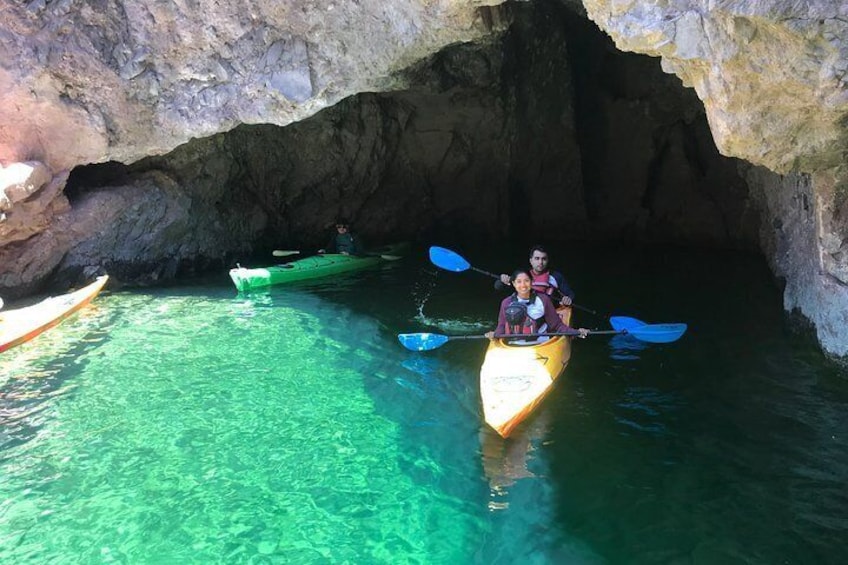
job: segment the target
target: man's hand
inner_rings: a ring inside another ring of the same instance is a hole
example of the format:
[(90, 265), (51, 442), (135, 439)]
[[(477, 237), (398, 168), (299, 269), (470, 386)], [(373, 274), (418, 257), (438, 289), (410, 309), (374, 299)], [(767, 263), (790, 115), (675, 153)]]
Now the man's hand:
[(568, 296), (564, 295), (563, 294), (560, 304), (564, 306), (570, 306), (572, 303), (572, 298)]

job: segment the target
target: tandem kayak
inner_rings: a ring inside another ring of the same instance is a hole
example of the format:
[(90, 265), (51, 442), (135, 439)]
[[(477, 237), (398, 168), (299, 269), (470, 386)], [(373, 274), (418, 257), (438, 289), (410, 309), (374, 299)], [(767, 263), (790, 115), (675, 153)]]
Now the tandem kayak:
[[(567, 336), (555, 336), (542, 343), (522, 345), (500, 339), (490, 341), (480, 373), (480, 390), (485, 422), (504, 438), (508, 437), (512, 430), (531, 414), (551, 389), (569, 362), (571, 351), (571, 338)], [(558, 311), (564, 322), (569, 325), (572, 308), (562, 307)]]
[(230, 276), (239, 292), (278, 284), (324, 277), (363, 269), (389, 261), (401, 258), (398, 254), (405, 250), (406, 244), (395, 244), (378, 249), (361, 256), (338, 254), (323, 254), (301, 259), (284, 264), (260, 268), (248, 268), (240, 267), (234, 268), (229, 271)]
[(51, 297), (33, 305), (17, 309), (5, 310), (0, 310), (0, 352), (21, 344), (32, 339), (48, 329), (56, 325), (91, 302), (102, 289), (108, 280), (108, 276), (104, 275), (99, 277), (92, 283), (76, 291), (55, 297)]

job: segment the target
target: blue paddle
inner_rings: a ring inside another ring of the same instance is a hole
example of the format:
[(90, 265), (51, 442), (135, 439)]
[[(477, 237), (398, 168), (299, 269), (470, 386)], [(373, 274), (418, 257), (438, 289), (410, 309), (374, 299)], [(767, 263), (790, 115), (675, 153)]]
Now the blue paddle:
[[(687, 329), (687, 324), (679, 323), (675, 324), (657, 324), (651, 325), (645, 324), (625, 330), (613, 330), (589, 331), (589, 335), (610, 335), (627, 334), (639, 340), (651, 343), (670, 343), (680, 339)], [(399, 342), (406, 348), (413, 351), (429, 351), (440, 347), (451, 340), (470, 339), (485, 339), (487, 335), (449, 335), (430, 333), (411, 333), (398, 335)], [(555, 332), (508, 336), (496, 334), (495, 338), (510, 337), (523, 339), (536, 337), (571, 336), (579, 335), (577, 331), (570, 332)]]
[[(471, 266), (466, 259), (453, 251), (448, 249), (436, 246), (431, 246), (429, 252), (430, 261), (442, 269), (454, 272), (462, 272), (467, 270), (471, 270), (494, 278), (500, 281), (500, 275)], [(591, 309), (572, 303), (571, 306), (578, 309), (595, 315), (600, 316), (597, 312)]]
[(623, 316), (612, 316), (609, 321), (612, 327), (616, 330), (628, 330), (647, 325), (645, 322), (634, 318)]
[(471, 266), (463, 257), (451, 250), (433, 245), (429, 250), (429, 256), (432, 263), (445, 270), (456, 272), (463, 272), (467, 270), (472, 270), (500, 280), (499, 275)]

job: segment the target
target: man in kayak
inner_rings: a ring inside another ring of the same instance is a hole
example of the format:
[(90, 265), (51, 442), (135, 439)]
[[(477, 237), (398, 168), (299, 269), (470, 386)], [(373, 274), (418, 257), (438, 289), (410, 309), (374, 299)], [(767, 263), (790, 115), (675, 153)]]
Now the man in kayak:
[(319, 254), (328, 253), (337, 253), (347, 255), (359, 255), (362, 251), (358, 237), (350, 232), (350, 224), (345, 218), (339, 218), (335, 224), (336, 233), (333, 234), (324, 248), (318, 250)]
[[(495, 336), (512, 335), (516, 336), (549, 332), (564, 333), (574, 332), (575, 337), (585, 338), (589, 334), (589, 330), (585, 328), (575, 329), (565, 324), (558, 314), (553, 303), (546, 294), (536, 292), (532, 286), (532, 280), (530, 271), (526, 269), (517, 269), (510, 278), (515, 292), (503, 300), (500, 306), (498, 325), (495, 331), (491, 331), (484, 334), (491, 340)], [(540, 337), (539, 341), (547, 340), (547, 337)]]
[[(539, 293), (548, 295), (552, 299), (558, 299), (561, 305), (566, 306), (571, 305), (575, 293), (569, 286), (560, 272), (550, 270), (548, 266), (549, 258), (547, 250), (542, 245), (535, 245), (530, 249), (529, 262), (531, 267), (529, 273), (531, 277), (533, 290)], [(506, 286), (511, 283), (511, 276), (501, 273), (499, 282)]]

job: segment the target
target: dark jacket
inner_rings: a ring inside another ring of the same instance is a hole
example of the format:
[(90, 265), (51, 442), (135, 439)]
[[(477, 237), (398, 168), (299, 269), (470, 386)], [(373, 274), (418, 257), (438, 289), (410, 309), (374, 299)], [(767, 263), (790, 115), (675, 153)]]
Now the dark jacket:
[[(562, 273), (558, 271), (549, 271), (553, 277), (557, 282), (559, 291), (562, 295), (567, 296), (573, 300), (575, 296), (575, 293), (565, 279)], [(557, 291), (554, 291), (554, 294), (557, 294)]]
[(349, 232), (343, 234), (337, 233), (332, 235), (325, 248), (328, 253), (341, 253), (345, 252), (354, 255), (358, 255), (362, 253), (359, 237)]

